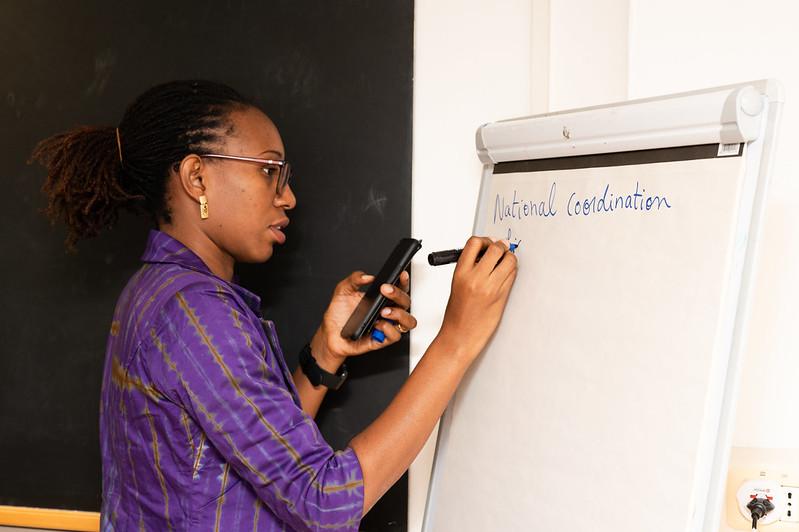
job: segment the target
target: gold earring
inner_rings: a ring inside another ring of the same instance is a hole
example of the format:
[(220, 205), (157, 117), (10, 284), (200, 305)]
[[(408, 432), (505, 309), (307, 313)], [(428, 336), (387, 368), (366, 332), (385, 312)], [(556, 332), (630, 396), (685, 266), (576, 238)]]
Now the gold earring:
[(199, 197), (200, 205), (200, 211), (201, 219), (206, 219), (209, 217), (208, 210), (208, 203), (207, 198), (204, 194)]

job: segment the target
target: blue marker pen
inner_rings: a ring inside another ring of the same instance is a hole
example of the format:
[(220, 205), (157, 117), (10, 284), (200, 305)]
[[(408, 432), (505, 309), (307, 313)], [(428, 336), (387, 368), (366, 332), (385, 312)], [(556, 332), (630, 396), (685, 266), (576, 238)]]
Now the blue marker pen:
[[(386, 337), (382, 330), (374, 328), (371, 333), (371, 338), (376, 341), (380, 343), (384, 342)], [(394, 325), (396, 322), (393, 320), (389, 320), (388, 319), (384, 320)]]
[[(463, 250), (461, 249), (455, 249), (451, 250), (433, 252), (428, 255), (428, 263), (433, 266), (443, 265), (457, 262)], [(519, 245), (518, 243), (511, 243), (509, 246), (509, 251), (516, 253), (515, 252)], [(487, 248), (478, 253), (478, 260), (484, 254)]]

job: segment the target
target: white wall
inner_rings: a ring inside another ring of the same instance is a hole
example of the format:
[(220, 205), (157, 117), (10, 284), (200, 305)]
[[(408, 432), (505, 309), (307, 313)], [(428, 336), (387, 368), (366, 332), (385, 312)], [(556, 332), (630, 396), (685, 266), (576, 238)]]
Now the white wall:
[[(792, 214), (799, 209), (799, 161), (790, 156), (793, 144), (799, 142), (799, 38), (796, 31), (799, 9), (794, 0), (761, 0), (756, 3), (737, 0), (672, 0), (663, 3), (644, 0), (630, 0), (629, 67), (629, 96), (633, 98), (768, 77), (778, 78), (785, 85), (786, 97), (776, 159), (759, 248), (744, 363), (744, 375), (738, 405), (733, 445), (739, 447), (799, 449), (799, 419), (795, 405), (799, 404), (799, 359), (796, 347), (799, 342), (799, 322), (796, 317), (799, 309), (799, 225)], [(723, 518), (720, 530), (731, 531)]]
[[(498, 118), (528, 114), (530, 110), (530, 23), (531, 4), (526, 0), (506, 0), (495, 3), (477, 0), (416, 0), (415, 7), (414, 127), (413, 136), (413, 202), (412, 229), (414, 237), (423, 239), (423, 249), (413, 263), (413, 308), (420, 324), (411, 336), (411, 359), (414, 366), (439, 329), (448, 296), (453, 266), (432, 268), (426, 264), (427, 252), (460, 247), (470, 235), (477, 196), (481, 166), (475, 154), (475, 131), (481, 124)], [(409, 531), (420, 530), (432, 457), (433, 438), (410, 471)]]
[[(549, 107), (546, 112), (608, 103), (627, 99), (627, 54), (628, 8), (627, 1), (609, 0), (548, 0), (550, 14), (549, 25)], [(541, 25), (547, 22), (538, 20), (537, 24)]]
[[(413, 234), (425, 240), (425, 251), (458, 246), (470, 232), (480, 170), (474, 151), (474, 131), (480, 123), (509, 117), (636, 98), (767, 77), (778, 77), (786, 87), (786, 103), (771, 191), (760, 245), (745, 359), (745, 376), (740, 397), (734, 440), (735, 446), (799, 448), (799, 389), (799, 322), (796, 318), (799, 285), (799, 226), (792, 214), (799, 211), (799, 160), (788, 157), (794, 144), (799, 142), (799, 33), (795, 28), (799, 13), (795, 0), (668, 0), (525, 0), (488, 1), (416, 0), (415, 40)], [(414, 264), (414, 309), (421, 323), (412, 338), (412, 360), (415, 364), (439, 326), (448, 292), (450, 268), (432, 270), (424, 264), (424, 252)], [(429, 447), (411, 470), (409, 531), (419, 531), (432, 455)]]
[[(797, 411), (788, 404), (799, 404), (799, 357), (795, 346), (799, 343), (798, 311), (799, 287), (799, 224), (791, 216), (799, 207), (799, 160), (790, 157), (792, 145), (799, 142), (799, 39), (796, 26), (799, 10), (794, 0), (760, 0), (757, 4), (735, 0), (671, 0), (667, 3), (632, 0), (629, 60), (630, 64), (629, 83), (631, 97), (643, 97), (661, 93), (768, 77), (780, 79), (786, 88), (786, 100), (779, 138), (777, 156), (759, 254), (760, 264), (756, 278), (745, 370), (748, 374), (744, 383), (738, 413), (735, 441), (736, 446), (761, 447), (799, 447), (799, 422), (787, 422)], [(764, 414), (763, 404), (770, 405)]]

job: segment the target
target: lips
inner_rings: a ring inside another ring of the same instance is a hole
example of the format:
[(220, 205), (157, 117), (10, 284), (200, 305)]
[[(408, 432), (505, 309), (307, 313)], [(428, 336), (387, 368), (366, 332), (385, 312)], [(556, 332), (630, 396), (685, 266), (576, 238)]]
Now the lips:
[(276, 239), (279, 244), (284, 244), (286, 240), (286, 236), (284, 232), (285, 227), (288, 226), (289, 222), (288, 218), (284, 218), (275, 223), (270, 225), (269, 228), (272, 232)]

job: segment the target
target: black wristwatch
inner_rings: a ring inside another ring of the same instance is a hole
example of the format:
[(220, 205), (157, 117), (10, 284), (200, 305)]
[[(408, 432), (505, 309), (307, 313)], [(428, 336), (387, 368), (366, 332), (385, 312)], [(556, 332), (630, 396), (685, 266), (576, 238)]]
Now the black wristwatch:
[(348, 374), (346, 364), (342, 364), (336, 374), (332, 374), (319, 367), (311, 352), (310, 344), (306, 344), (299, 354), (299, 362), (303, 372), (307, 377), (313, 386), (323, 385), (330, 389), (335, 390), (339, 389), (347, 378)]

